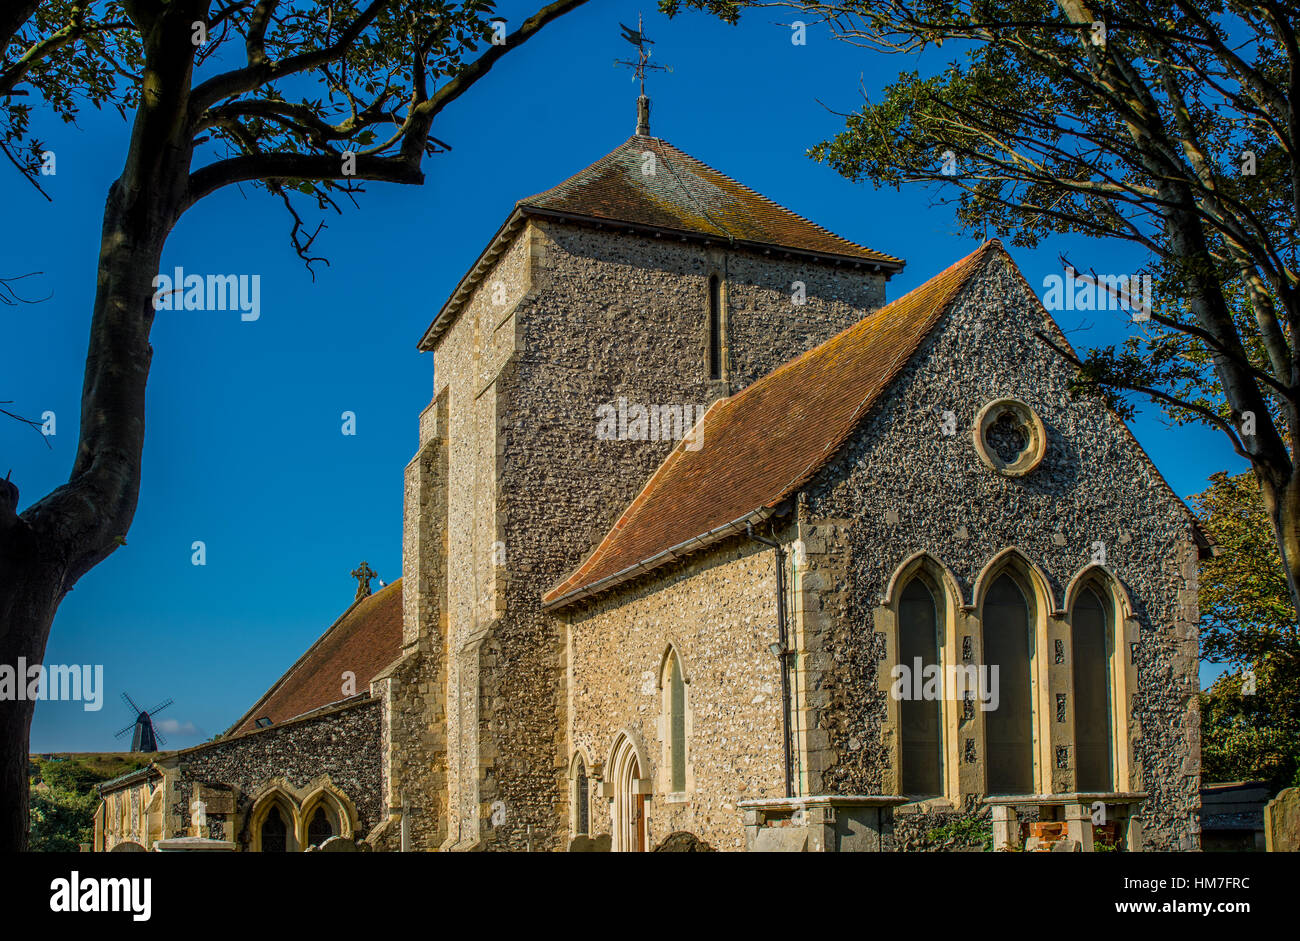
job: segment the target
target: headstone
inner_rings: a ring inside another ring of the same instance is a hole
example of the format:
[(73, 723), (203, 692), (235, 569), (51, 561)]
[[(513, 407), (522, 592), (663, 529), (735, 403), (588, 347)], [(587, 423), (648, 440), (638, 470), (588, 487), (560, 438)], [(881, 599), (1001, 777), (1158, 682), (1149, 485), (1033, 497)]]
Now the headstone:
[(1264, 812), (1265, 822), (1266, 846), (1268, 852), (1300, 852), (1300, 788), (1292, 787), (1283, 790), (1265, 806)]
[(746, 846), (749, 851), (770, 852), (879, 852), (893, 850), (893, 807), (908, 800), (896, 795), (809, 795), (795, 798), (766, 798), (741, 801), (739, 805), (746, 834)]
[(154, 841), (153, 848), (154, 852), (234, 852), (238, 850), (238, 844), (232, 841), (221, 840), (199, 837), (185, 836)]
[(677, 831), (670, 834), (655, 848), (654, 852), (715, 852), (714, 848), (694, 834), (684, 831)]
[(332, 836), (316, 847), (310, 847), (308, 851), (329, 852), (367, 852), (371, 850), (369, 844), (363, 841), (354, 841), (353, 839), (340, 836)]
[(756, 852), (803, 852), (807, 851), (808, 832), (803, 828), (783, 827), (771, 827), (760, 830), (754, 840), (752, 849)]
[(611, 834), (601, 834), (594, 838), (587, 836), (578, 836), (570, 843), (569, 852), (611, 852)]

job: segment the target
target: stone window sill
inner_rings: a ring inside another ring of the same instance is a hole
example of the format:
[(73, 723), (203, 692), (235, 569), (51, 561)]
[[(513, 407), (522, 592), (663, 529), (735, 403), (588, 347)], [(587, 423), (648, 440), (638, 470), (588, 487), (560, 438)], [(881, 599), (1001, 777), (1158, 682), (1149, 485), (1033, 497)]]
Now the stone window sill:
[(894, 808), (895, 815), (902, 816), (931, 813), (955, 812), (958, 808), (957, 803), (947, 798), (941, 797), (934, 797), (914, 800)]
[(674, 804), (689, 803), (690, 799), (689, 793), (685, 792), (673, 792), (660, 795), (659, 799), (662, 803), (669, 804)]

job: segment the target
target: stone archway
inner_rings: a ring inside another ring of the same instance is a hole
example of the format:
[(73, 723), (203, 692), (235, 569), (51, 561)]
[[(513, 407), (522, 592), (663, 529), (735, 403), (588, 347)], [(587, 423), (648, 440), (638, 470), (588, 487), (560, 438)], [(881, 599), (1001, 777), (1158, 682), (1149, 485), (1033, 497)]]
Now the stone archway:
[(617, 852), (643, 852), (647, 850), (645, 800), (642, 763), (633, 741), (624, 733), (615, 744), (610, 765), (610, 779), (613, 784), (613, 798), (611, 812), (612, 849)]

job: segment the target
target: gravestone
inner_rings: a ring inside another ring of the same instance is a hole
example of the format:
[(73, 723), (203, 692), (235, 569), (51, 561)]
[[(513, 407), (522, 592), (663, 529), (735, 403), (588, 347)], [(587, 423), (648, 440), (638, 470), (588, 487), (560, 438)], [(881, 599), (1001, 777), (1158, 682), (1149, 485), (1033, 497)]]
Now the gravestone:
[(1292, 787), (1283, 790), (1265, 806), (1264, 813), (1267, 852), (1300, 852), (1300, 788)]
[(684, 831), (677, 831), (670, 834), (655, 848), (653, 852), (715, 852), (714, 848), (694, 834)]
[(234, 852), (240, 848), (236, 842), (202, 837), (184, 836), (155, 841), (152, 848), (156, 852)]
[(601, 834), (594, 838), (586, 836), (578, 836), (570, 843), (569, 852), (610, 852), (612, 839), (610, 834)]
[(333, 836), (324, 841), (317, 847), (309, 847), (307, 852), (371, 852), (371, 846), (364, 841), (354, 841), (353, 839), (340, 836)]

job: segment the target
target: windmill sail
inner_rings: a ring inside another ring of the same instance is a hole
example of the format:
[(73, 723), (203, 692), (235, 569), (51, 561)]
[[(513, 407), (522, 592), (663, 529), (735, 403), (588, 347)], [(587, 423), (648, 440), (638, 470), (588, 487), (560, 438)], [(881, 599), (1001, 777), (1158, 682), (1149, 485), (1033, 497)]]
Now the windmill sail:
[(166, 745), (166, 738), (154, 728), (153, 716), (172, 705), (174, 700), (169, 698), (149, 710), (140, 709), (129, 695), (123, 691), (122, 696), (123, 701), (132, 712), (136, 713), (135, 723), (118, 731), (116, 737), (121, 737), (133, 731), (131, 752), (155, 752), (159, 750), (159, 744)]

